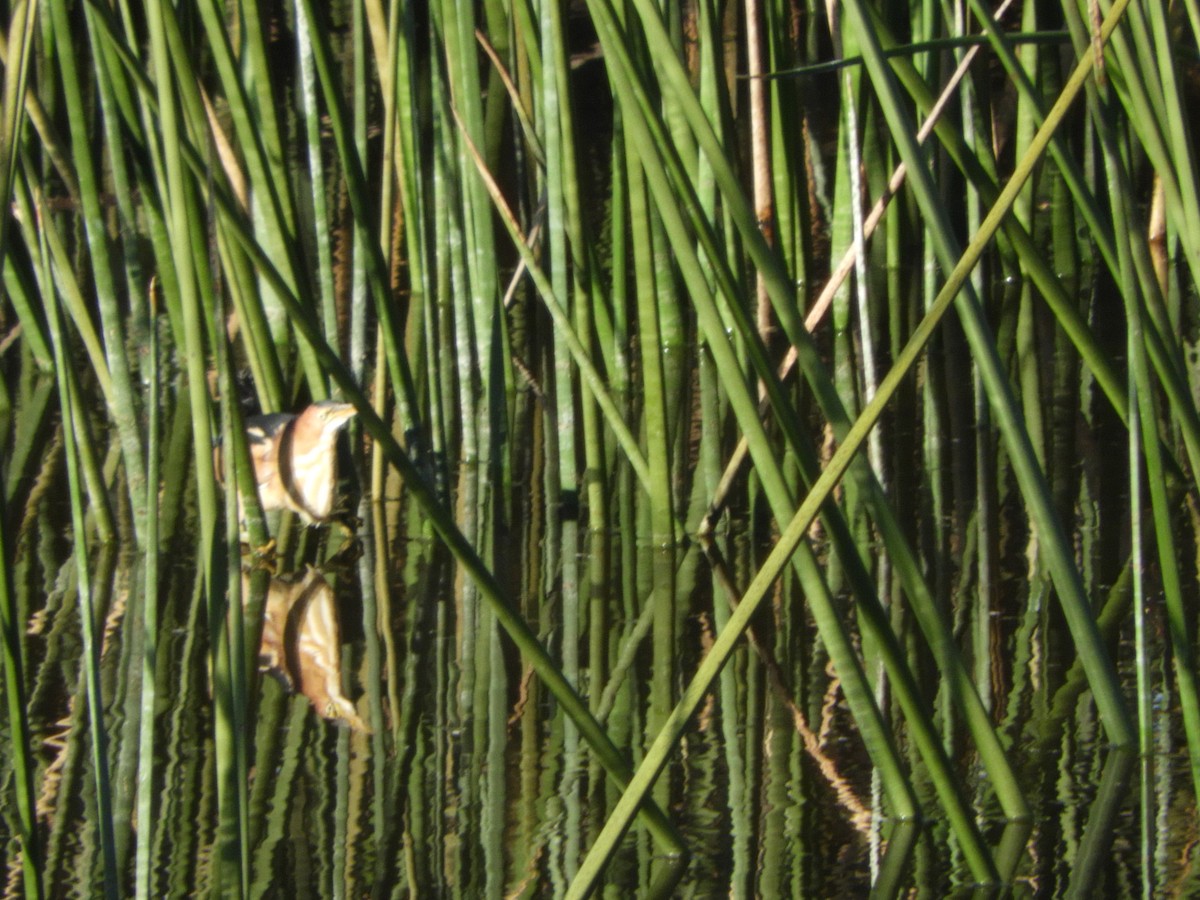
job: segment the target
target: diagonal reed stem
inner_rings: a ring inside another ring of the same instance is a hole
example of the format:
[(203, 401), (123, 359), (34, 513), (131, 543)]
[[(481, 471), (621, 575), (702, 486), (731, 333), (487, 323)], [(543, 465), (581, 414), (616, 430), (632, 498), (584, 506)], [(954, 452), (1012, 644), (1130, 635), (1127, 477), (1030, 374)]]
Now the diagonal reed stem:
[[(908, 375), (949, 306), (954, 302), (1043, 153), (1051, 135), (1092, 72), (1091, 50), (1085, 52), (1000, 196), (949, 275), (947, 281), (882, 382), (874, 399), (863, 410), (806, 496), (709, 651), (636, 772), (629, 787), (617, 803), (580, 868), (567, 898), (583, 898), (590, 893), (642, 800), (657, 779), (689, 721), (740, 640), (750, 620), (809, 529), (826, 499), (845, 473), (903, 379)], [(1119, 20), (1129, 0), (1118, 1), (1104, 23), (1105, 40)], [(1124, 723), (1131, 735), (1132, 727), (1124, 711)]]

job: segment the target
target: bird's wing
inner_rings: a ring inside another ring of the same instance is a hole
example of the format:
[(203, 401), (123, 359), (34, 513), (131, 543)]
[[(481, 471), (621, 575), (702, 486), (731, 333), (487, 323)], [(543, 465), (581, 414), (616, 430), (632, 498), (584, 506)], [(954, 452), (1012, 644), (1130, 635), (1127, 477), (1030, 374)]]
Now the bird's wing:
[(266, 437), (273, 437), (289, 422), (296, 417), (292, 414), (277, 413), (247, 417), (245, 421), (246, 428), (248, 434), (257, 433)]
[(285, 413), (251, 417), (246, 420), (246, 432), (257, 484), (264, 485), (271, 481), (278, 473), (278, 438), (284, 428), (294, 417)]

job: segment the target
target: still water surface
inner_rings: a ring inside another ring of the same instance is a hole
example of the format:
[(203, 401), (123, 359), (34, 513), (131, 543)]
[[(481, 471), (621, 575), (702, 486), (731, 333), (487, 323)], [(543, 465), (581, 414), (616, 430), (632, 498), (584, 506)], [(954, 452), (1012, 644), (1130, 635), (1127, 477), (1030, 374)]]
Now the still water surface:
[[(245, 747), (252, 753), (249, 811), (250, 893), (257, 897), (412, 896), (557, 896), (564, 892), (617, 796), (590, 754), (435, 541), (398, 525), (391, 541), (405, 552), (374, 599), (362, 592), (362, 578), (374, 576), (367, 525), (352, 540), (339, 530), (302, 532), (280, 558), (294, 570), (271, 581), (267, 605), (282, 592), (306, 607), (284, 619), (263, 655)], [(902, 724), (894, 728), (927, 819), (908, 824), (893, 820), (811, 621), (781, 612), (804, 604), (798, 588), (786, 581), (774, 596), (774, 616), (761, 619), (693, 720), (654, 792), (691, 850), (676, 896), (849, 897), (868, 894), (939, 897), (969, 894), (973, 881)], [(937, 671), (895, 609), (966, 796), (1015, 896), (1189, 896), (1198, 886), (1190, 863), (1198, 827), (1182, 736), (1160, 726), (1147, 764), (1108, 749), (1089, 695), (1071, 668), (1070, 642), (1055, 611), (1026, 589), (1008, 606), (1022, 613), (990, 617), (986, 693), (1034, 814), (1031, 822), (1005, 823), (971, 745), (940, 694)], [(157, 896), (208, 894), (221, 871), (205, 614), (197, 601), (195, 565), (184, 555), (167, 571), (161, 632), (156, 740), (154, 867)], [(53, 896), (92, 896), (100, 884), (91, 762), (81, 703), (62, 704), (76, 676), (76, 609), (54, 588), (32, 639), (43, 649), (32, 707), (40, 714), (42, 810)], [(636, 762), (645, 744), (656, 682), (644, 611), (621, 601), (620, 587), (593, 582), (584, 590), (583, 622), (605, 626), (604, 635), (584, 634), (577, 664), (579, 686), (616, 741)], [(123, 664), (135, 650), (136, 572), (106, 557), (95, 565), (95, 586), (109, 609), (105, 672), (115, 808), (127, 812), (133, 791), (136, 695)], [(638, 545), (637, 554), (668, 552), (676, 569), (677, 685), (694, 670), (728, 611), (714, 603), (710, 569), (693, 544), (673, 553)], [(506, 546), (510, 586), (553, 653), (561, 653), (561, 595), (545, 585), (543, 543), (527, 528)], [(603, 874), (607, 897), (649, 894), (668, 864), (646, 831), (636, 824)], [(303, 562), (332, 554), (333, 562), (317, 571)], [(1131, 666), (1128, 642), (1118, 648), (1123, 671)], [(1144, 830), (1140, 803), (1158, 811)], [(589, 665), (591, 651), (605, 654), (602, 667)]]

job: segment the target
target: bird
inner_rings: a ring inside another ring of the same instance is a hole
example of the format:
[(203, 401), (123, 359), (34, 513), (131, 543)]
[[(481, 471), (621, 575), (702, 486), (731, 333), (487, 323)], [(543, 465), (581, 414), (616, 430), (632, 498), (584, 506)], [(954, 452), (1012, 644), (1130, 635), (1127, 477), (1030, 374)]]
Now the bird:
[(356, 413), (354, 405), (333, 401), (322, 401), (309, 406), (297, 414), (271, 414), (247, 417), (245, 425), (260, 501), (264, 511), (286, 509), (295, 512), (305, 524), (317, 524), (328, 520), (333, 510), (337, 473), (336, 441), (339, 433)]

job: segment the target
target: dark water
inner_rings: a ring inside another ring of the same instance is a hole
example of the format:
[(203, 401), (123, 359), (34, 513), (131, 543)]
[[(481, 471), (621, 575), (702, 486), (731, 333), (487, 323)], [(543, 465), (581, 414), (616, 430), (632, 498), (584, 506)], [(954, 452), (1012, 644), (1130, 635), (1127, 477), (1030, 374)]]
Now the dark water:
[[(255, 678), (245, 746), (252, 756), (248, 801), (249, 894), (264, 897), (403, 896), (555, 896), (564, 893), (617, 796), (586, 747), (412, 510), (395, 521), (385, 592), (363, 594), (362, 579), (373, 575), (370, 527), (358, 531), (361, 558), (344, 553), (323, 570), (341, 633), (322, 662), (353, 706), (317, 708), (277, 672)], [(971, 893), (974, 882), (898, 714), (894, 730), (926, 818), (917, 824), (893, 820), (797, 587), (786, 579), (753, 630), (757, 650), (743, 643), (686, 731), (654, 793), (691, 851), (674, 896), (865, 896), (875, 886), (880, 895), (951, 896)], [(970, 805), (1010, 889), (1015, 896), (1188, 896), (1196, 887), (1190, 863), (1197, 837), (1195, 803), (1161, 633), (1151, 635), (1151, 664), (1164, 686), (1154, 697), (1152, 756), (1144, 762), (1109, 748), (1048, 590), (1014, 585), (1013, 612), (987, 620), (988, 657), (976, 669), (1034, 816), (1030, 822), (1005, 823), (969, 739), (939, 688), (938, 674), (899, 608), (894, 612)], [(232, 863), (223, 863), (206, 627), (194, 562), (182, 553), (165, 572), (158, 665), (153, 850), (154, 896), (197, 895), (228, 885)], [(42, 821), (52, 896), (93, 896), (101, 883), (90, 745), (79, 702), (70, 701), (78, 659), (77, 612), (69, 577), (50, 583), (31, 643)], [(579, 593), (578, 684), (616, 742), (637, 762), (660, 699), (651, 616), (615, 584), (587, 580)], [(130, 677), (136, 641), (137, 573), (127, 560), (99, 560), (92, 587), (107, 606), (104, 678), (115, 806), (127, 812), (133, 793), (137, 685)], [(683, 546), (667, 560), (675, 566), (673, 692), (692, 673), (728, 612), (714, 601), (709, 565), (694, 546)], [(533, 517), (503, 549), (512, 592), (556, 658), (562, 654), (563, 594)], [(647, 894), (669, 866), (651, 837), (636, 823), (603, 873), (608, 897)], [(347, 545), (344, 533), (310, 529), (280, 559), (294, 568), (272, 588), (295, 586), (307, 563)], [(312, 613), (287, 627), (284, 667), (297, 663)], [(126, 873), (141, 828), (117, 819)], [(1132, 673), (1132, 643), (1124, 637), (1116, 647), (1123, 674)], [(615, 542), (621, 550), (644, 558), (662, 550)], [(590, 574), (590, 556), (580, 556), (577, 571)], [(19, 890), (11, 855), (9, 893)], [(751, 554), (744, 539), (729, 546)]]
[[(252, 897), (563, 896), (620, 797), (594, 753), (496, 620), (484, 592), (457, 565), (398, 476), (385, 474), (376, 506), (358, 433), (343, 441), (343, 507), (357, 511), (358, 526), (280, 527), (270, 568), (244, 556), (249, 684), (245, 720), (227, 738), (209, 651), (216, 643), (197, 557), (200, 544), (187, 409), (180, 405), (168, 417), (154, 709), (143, 708), (144, 576), (116, 490), (120, 540), (107, 550), (90, 540), (89, 587), (103, 648), (100, 670), (118, 892), (133, 894), (135, 852), (149, 840), (150, 897), (237, 893), (241, 877)], [(1200, 829), (1156, 569), (1130, 553), (1126, 437), (1076, 389), (1053, 410), (1048, 472), (1085, 588), (1130, 704), (1138, 678), (1133, 583), (1135, 566), (1145, 574), (1146, 755), (1111, 748), (1003, 454), (971, 427), (973, 391), (941, 383), (937, 402), (955, 414), (938, 441), (946, 468), (930, 475), (924, 437), (932, 423), (899, 415), (917, 408), (923, 381), (969, 370), (952, 328), (887, 425), (889, 494), (1032, 812), (1028, 821), (1008, 822), (945, 678), (946, 660), (930, 649), (849, 484), (838, 495), (871, 561), (893, 631), (949, 760), (955, 791), (979, 828), (998, 884), (1016, 896), (1188, 896), (1198, 891), (1193, 861)], [(786, 570), (683, 733), (649, 795), (679, 834), (689, 857), (675, 861), (642, 820), (634, 823), (602, 870), (603, 895), (735, 896), (955, 896), (973, 893), (979, 879), (879, 661), (824, 525), (809, 530), (810, 544), (877, 695), (922, 817), (898, 821), (795, 574)], [(707, 556), (694, 536), (733, 443), (732, 426), (715, 431), (700, 395), (679, 396), (670, 531), (623, 461), (575, 486), (558, 484), (547, 465), (561, 429), (543, 400), (524, 388), (511, 398), (515, 447), (503, 466), (442, 464), (442, 498), (500, 586), (632, 768), (637, 767), (779, 535), (754, 472), (741, 474)], [(60, 490), (61, 444), (50, 434), (37, 479), (22, 486), (11, 532), (36, 770), (34, 780), (49, 896), (93, 897), (104, 887), (93, 743), (83, 688), (83, 646), (73, 536)], [(152, 827), (137, 818), (138, 726), (153, 712)], [(247, 762), (242, 833), (237, 798), (222, 794), (222, 764), (240, 751)], [(19, 852), (8, 842), (8, 894), (21, 892)], [(994, 483), (978, 477), (980, 456), (995, 465)], [(229, 587), (218, 564), (213, 591), (223, 601)], [(4, 798), (8, 835), (15, 817), (11, 791)]]

